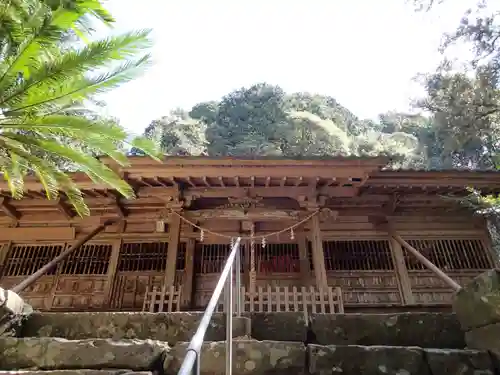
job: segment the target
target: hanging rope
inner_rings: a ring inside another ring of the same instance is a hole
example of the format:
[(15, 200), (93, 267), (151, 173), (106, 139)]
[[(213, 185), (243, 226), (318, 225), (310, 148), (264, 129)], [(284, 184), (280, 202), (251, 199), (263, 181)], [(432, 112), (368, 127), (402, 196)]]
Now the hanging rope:
[[(259, 239), (263, 240), (263, 243), (265, 247), (265, 239), (274, 236), (276, 236), (282, 233), (291, 231), (293, 234), (293, 229), (310, 220), (314, 216), (320, 212), (320, 208), (309, 215), (304, 219), (300, 221), (293, 225), (279, 231), (273, 232), (268, 234), (253, 236), (239, 236), (243, 240), (252, 240)], [(215, 232), (200, 226), (187, 219), (177, 212), (172, 210), (171, 213), (175, 214), (182, 220), (197, 229), (202, 233), (209, 233), (215, 236), (224, 238), (229, 239), (233, 238), (234, 236)]]

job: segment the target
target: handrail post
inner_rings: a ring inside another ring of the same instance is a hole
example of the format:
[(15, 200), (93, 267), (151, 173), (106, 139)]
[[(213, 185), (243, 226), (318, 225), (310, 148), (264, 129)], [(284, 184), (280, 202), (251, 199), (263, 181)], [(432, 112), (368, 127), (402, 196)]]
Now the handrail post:
[(241, 286), (241, 248), (239, 248), (236, 254), (235, 259), (235, 288), (236, 310), (236, 315), (238, 318), (241, 317), (242, 309)]
[(232, 347), (233, 339), (232, 341), (233, 331), (233, 271), (233, 266), (231, 265), (229, 274), (226, 280), (226, 338), (226, 346), (225, 350), (226, 356), (226, 370), (225, 375), (232, 375)]
[(239, 251), (241, 239), (239, 236), (232, 247), (228, 258), (225, 264), (213, 293), (199, 325), (188, 347), (186, 355), (177, 374), (180, 375), (199, 375), (201, 363), (200, 353), (204, 338), (212, 317), (225, 285), (228, 291), (227, 300), (227, 317), (226, 332), (227, 336), (226, 361), (226, 369), (230, 368), (226, 374), (232, 374), (232, 337), (233, 331), (232, 326), (233, 304), (232, 297), (233, 277), (232, 273), (236, 255)]

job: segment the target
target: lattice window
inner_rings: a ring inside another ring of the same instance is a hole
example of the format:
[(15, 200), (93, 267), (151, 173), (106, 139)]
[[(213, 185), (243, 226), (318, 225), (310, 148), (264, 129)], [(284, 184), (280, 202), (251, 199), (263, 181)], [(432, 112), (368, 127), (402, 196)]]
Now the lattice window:
[(360, 271), (383, 270), (394, 270), (389, 242), (385, 240), (358, 240), (356, 241), (324, 241), (323, 245), (325, 260), (325, 266), (327, 271), (347, 271), (356, 270)]
[[(60, 254), (63, 248), (63, 245), (24, 245), (18, 244), (16, 245), (12, 245), (7, 256), (4, 269), (3, 276), (25, 276), (30, 275), (39, 269)], [(45, 274), (50, 275), (55, 275), (57, 267), (54, 267)]]
[[(438, 267), (445, 270), (464, 270), (477, 269), (481, 270), (490, 268), (493, 266), (490, 261), (481, 241), (476, 239), (440, 239), (438, 240), (406, 240), (409, 244), (418, 250), (428, 259)], [(406, 265), (409, 270), (425, 270), (426, 268), (416, 259), (403, 249)]]
[(226, 260), (230, 252), (230, 244), (205, 244), (197, 243), (195, 251), (196, 256), (195, 259), (195, 273), (201, 274), (220, 273), (224, 266)]
[(143, 243), (123, 243), (120, 252), (117, 270), (125, 272), (130, 271), (155, 271), (159, 272), (164, 271), (166, 267), (168, 244), (167, 242), (145, 242)]
[(178, 246), (177, 256), (176, 265), (176, 270), (180, 271), (185, 270), (186, 254), (186, 243), (184, 242), (180, 242)]
[(272, 243), (267, 245), (263, 248), (260, 244), (256, 246), (257, 262), (257, 271), (260, 273), (287, 273), (300, 272), (300, 257), (298, 244), (294, 243)]
[(71, 254), (63, 263), (61, 267), (60, 274), (69, 275), (102, 275), (107, 273), (112, 250), (112, 244), (85, 244)]

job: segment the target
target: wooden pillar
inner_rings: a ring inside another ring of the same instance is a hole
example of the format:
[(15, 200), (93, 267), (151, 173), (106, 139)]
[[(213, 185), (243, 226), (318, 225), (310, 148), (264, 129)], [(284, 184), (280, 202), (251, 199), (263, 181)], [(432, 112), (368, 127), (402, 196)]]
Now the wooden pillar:
[(447, 275), (417, 250), (408, 243), (397, 234), (393, 231), (391, 234), (394, 240), (395, 240), (403, 247), (422, 263), (425, 267), (431, 271), (448, 286), (455, 291), (461, 290), (461, 286), (455, 281)]
[(314, 266), (314, 270), (316, 285), (319, 289), (323, 289), (326, 290), (328, 286), (324, 257), (324, 253), (322, 240), (321, 235), (320, 224), (318, 215), (314, 215), (311, 219), (311, 233), (312, 251), (312, 255)]
[(250, 240), (245, 240), (244, 245), (244, 250), (243, 263), (242, 282), (242, 286), (244, 286), (246, 290), (249, 290), (250, 284), (250, 255), (251, 257), (250, 250)]
[(8, 242), (3, 244), (0, 248), (0, 281), (3, 276), (4, 276), (4, 272), (5, 262), (6, 262), (9, 251), (12, 245), (12, 241), (10, 241)]
[(165, 273), (164, 286), (168, 288), (173, 285), (174, 285), (176, 269), (176, 264), (178, 252), (178, 248), (180, 239), (181, 223), (181, 218), (176, 214), (171, 214), (171, 219), (169, 225), (169, 240), (167, 254), (167, 261)]
[(415, 304), (414, 297), (411, 288), (411, 284), (404, 258), (404, 254), (400, 244), (392, 237), (390, 239), (391, 251), (396, 274), (399, 283), (399, 287), (403, 306), (404, 305), (410, 305)]
[(122, 242), (121, 238), (117, 240), (112, 243), (112, 250), (108, 266), (107, 279), (105, 286), (104, 297), (105, 295), (105, 302), (104, 302), (107, 307), (111, 306), (112, 302), (115, 279), (119, 258)]
[(189, 238), (186, 243), (185, 266), (185, 271), (182, 294), (182, 306), (185, 308), (191, 307), (192, 303), (193, 284), (194, 276), (194, 268), (195, 246), (195, 238)]
[(303, 230), (297, 233), (297, 240), (299, 252), (300, 266), (300, 273), (301, 277), (302, 285), (305, 286), (309, 285), (310, 277), (310, 268), (308, 254), (308, 242), (306, 234)]

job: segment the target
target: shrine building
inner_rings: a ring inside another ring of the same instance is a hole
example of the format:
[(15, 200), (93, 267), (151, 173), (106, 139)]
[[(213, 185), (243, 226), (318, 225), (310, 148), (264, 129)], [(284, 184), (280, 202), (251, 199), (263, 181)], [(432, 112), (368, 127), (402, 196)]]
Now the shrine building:
[(95, 184), (82, 173), (72, 175), (82, 191), (91, 213), (88, 217), (78, 217), (65, 198), (47, 201), (41, 184), (35, 179), (26, 179), (24, 198), (17, 200), (11, 199), (7, 183), (1, 182), (0, 241), (0, 287), (12, 288), (108, 219), (116, 220), (21, 293), (36, 309), (54, 311), (196, 311), (206, 308), (234, 239), (241, 237), (242, 302), (245, 311), (261, 311), (376, 312), (449, 309), (453, 290), (407, 251), (406, 244), (417, 250), (458, 284), (463, 285), (485, 270), (498, 266), (498, 256), (493, 251), (485, 219), (456, 202), (467, 195), (469, 186), (487, 194), (500, 194), (500, 172), (392, 170), (386, 168), (388, 160), (384, 158), (331, 158), (294, 160), (281, 158), (166, 157), (160, 164), (149, 157), (130, 157), (130, 166), (120, 167), (105, 159), (136, 191), (136, 199), (127, 200), (105, 185)]

